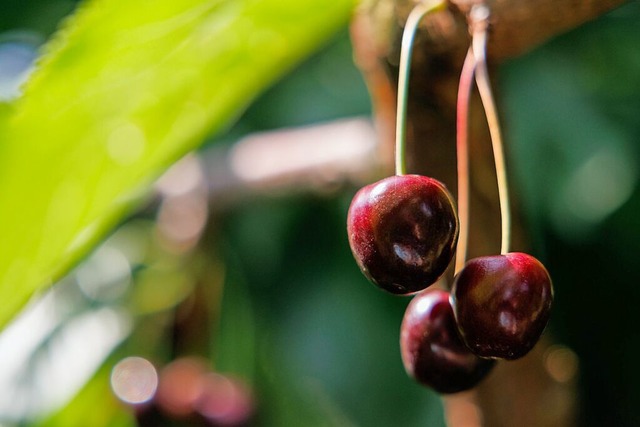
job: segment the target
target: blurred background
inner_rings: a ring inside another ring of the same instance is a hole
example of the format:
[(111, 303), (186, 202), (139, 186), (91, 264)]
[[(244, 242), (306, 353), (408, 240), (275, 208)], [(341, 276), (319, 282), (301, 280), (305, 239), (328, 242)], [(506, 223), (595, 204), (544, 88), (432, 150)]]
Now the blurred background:
[[(46, 294), (38, 297), (0, 336), (0, 426), (258, 425), (263, 426), (443, 426), (445, 421), (439, 396), (413, 383), (404, 373), (398, 349), (399, 327), (408, 299), (387, 296), (367, 282), (352, 259), (345, 232), (346, 211), (357, 188), (380, 177), (370, 99), (353, 59), (347, 27), (331, 43), (266, 92), (226, 132), (211, 137), (202, 150), (183, 159), (159, 181), (147, 203), (108, 238), (90, 257)], [(640, 344), (636, 306), (640, 301), (640, 218), (640, 31), (640, 3), (634, 1), (502, 67), (498, 76), (505, 128), (512, 155), (510, 165), (534, 245), (552, 274), (556, 288), (556, 302), (548, 332), (563, 356), (560, 373), (552, 358), (547, 365), (558, 382), (577, 382), (578, 426), (640, 425), (640, 366), (636, 361)], [(78, 2), (65, 0), (2, 0), (0, 19), (0, 100), (15, 98), (39, 50), (63, 18), (74, 10)], [(199, 393), (199, 412), (192, 412), (189, 399)]]

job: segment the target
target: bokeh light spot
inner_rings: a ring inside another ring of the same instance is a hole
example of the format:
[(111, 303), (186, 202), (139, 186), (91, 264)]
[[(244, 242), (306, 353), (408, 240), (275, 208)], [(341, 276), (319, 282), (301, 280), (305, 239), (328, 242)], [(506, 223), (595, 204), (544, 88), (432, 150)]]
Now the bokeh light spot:
[(156, 399), (159, 407), (168, 414), (174, 417), (185, 417), (193, 413), (195, 404), (201, 392), (200, 382), (207, 369), (205, 361), (195, 358), (184, 358), (175, 361), (163, 368), (160, 377), (160, 383)]
[(556, 229), (562, 233), (577, 236), (587, 233), (607, 218), (629, 200), (637, 184), (639, 172), (637, 167), (633, 162), (633, 157), (612, 143), (610, 146), (605, 146), (591, 155), (580, 167), (576, 169), (560, 187), (560, 191), (555, 194), (554, 219)]
[(79, 288), (89, 299), (108, 301), (113, 300), (123, 295), (131, 281), (131, 267), (126, 257), (117, 249), (107, 245), (102, 245), (89, 259), (79, 266), (76, 272), (76, 278)]
[(198, 240), (202, 231), (204, 230), (208, 217), (208, 207), (206, 198), (194, 194), (167, 198), (162, 205), (158, 215), (158, 228), (163, 238), (176, 245), (184, 246), (184, 249), (190, 249)]
[(577, 354), (567, 347), (559, 345), (551, 347), (546, 353), (544, 360), (544, 365), (550, 377), (554, 380), (560, 383), (566, 383), (574, 379), (577, 374), (579, 365)]
[(216, 425), (225, 426), (236, 426), (243, 425), (249, 420), (253, 413), (253, 402), (248, 390), (239, 381), (217, 373), (209, 373), (203, 379), (201, 395), (198, 401), (197, 406), (198, 412)]
[(112, 371), (111, 378), (111, 386), (114, 393), (118, 398), (124, 402), (131, 404), (139, 404), (147, 402), (154, 396), (158, 386), (158, 376), (155, 367), (146, 359), (139, 357), (129, 357), (122, 360), (115, 365)]

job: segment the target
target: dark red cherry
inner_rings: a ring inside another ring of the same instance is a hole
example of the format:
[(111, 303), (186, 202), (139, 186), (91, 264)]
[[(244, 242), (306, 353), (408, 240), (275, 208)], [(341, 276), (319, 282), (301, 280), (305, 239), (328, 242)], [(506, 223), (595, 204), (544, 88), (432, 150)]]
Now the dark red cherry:
[(417, 175), (390, 176), (360, 189), (353, 199), (348, 213), (347, 228), (349, 241), (354, 257), (366, 277), (383, 289), (395, 294), (409, 294), (422, 290), (436, 281), (446, 269), (454, 253), (458, 235), (458, 220), (452, 197), (444, 185), (435, 179)]
[(455, 278), (452, 290), (452, 304), (460, 332), (464, 342), (475, 354), (484, 357), (508, 359), (512, 360), (522, 357), (530, 351), (539, 339), (548, 321), (553, 298), (553, 289), (550, 277), (542, 263), (532, 256), (522, 253), (510, 253), (503, 255), (479, 257), (469, 261)]
[(449, 298), (449, 292), (437, 289), (428, 289), (418, 294), (408, 306), (402, 323), (400, 341), (402, 359), (407, 373), (419, 382), (441, 393), (454, 393), (472, 388), (487, 375), (495, 363), (495, 360), (478, 358), (462, 342), (458, 332)]

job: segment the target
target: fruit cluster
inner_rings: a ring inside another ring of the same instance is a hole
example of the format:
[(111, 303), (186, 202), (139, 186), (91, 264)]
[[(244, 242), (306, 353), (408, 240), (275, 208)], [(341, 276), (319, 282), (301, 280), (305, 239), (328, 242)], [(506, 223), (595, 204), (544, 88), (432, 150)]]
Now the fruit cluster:
[(516, 359), (525, 355), (535, 345), (547, 323), (553, 296), (552, 282), (545, 267), (532, 256), (522, 253), (508, 253), (471, 259), (455, 276), (451, 292), (431, 287), (445, 271), (453, 258), (459, 233), (459, 224), (452, 196), (443, 184), (434, 179), (418, 175), (396, 175), (364, 187), (355, 195), (348, 213), (347, 227), (349, 242), (354, 256), (364, 275), (381, 288), (394, 294), (418, 294), (409, 304), (402, 323), (400, 340), (402, 360), (410, 376), (442, 393), (452, 393), (472, 388), (490, 371), (497, 359)]
[[(464, 62), (459, 83), (457, 113), (458, 189), (460, 212), (455, 208), (453, 198), (444, 185), (433, 178), (405, 173), (405, 124), (411, 51), (418, 23), (426, 14), (445, 9), (445, 1), (425, 1), (417, 3), (408, 17), (403, 36), (400, 56), (396, 126), (396, 174), (360, 189), (353, 199), (348, 213), (347, 228), (350, 247), (361, 270), (373, 283), (390, 293), (403, 295), (418, 294), (408, 306), (401, 327), (401, 355), (407, 373), (416, 380), (442, 393), (453, 393), (472, 388), (487, 375), (498, 359), (516, 360), (528, 353), (537, 342), (547, 323), (553, 298), (553, 288), (548, 272), (540, 262), (529, 254), (509, 252), (510, 220), (508, 189), (502, 142), (486, 64), (486, 44), (490, 10), (482, 3), (472, 6), (468, 16), (472, 42)], [(495, 159), (502, 225), (501, 255), (473, 258), (465, 264), (468, 224), (468, 174), (467, 122), (470, 88), (474, 75), (487, 119)], [(449, 292), (432, 286), (445, 272), (455, 254), (457, 258), (452, 288)]]

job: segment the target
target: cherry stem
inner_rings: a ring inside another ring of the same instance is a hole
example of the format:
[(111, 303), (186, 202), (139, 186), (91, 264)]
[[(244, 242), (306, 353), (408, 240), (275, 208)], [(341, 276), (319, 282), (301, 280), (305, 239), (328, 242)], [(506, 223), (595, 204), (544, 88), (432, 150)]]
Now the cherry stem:
[(456, 254), (455, 271), (456, 273), (462, 269), (466, 261), (469, 233), (469, 201), (470, 197), (469, 178), (468, 122), (469, 116), (469, 102), (474, 75), (476, 63), (472, 49), (470, 47), (466, 55), (460, 76), (457, 99), (456, 122), (456, 145), (457, 167), (457, 190), (458, 206), (459, 228), (459, 236)]
[(470, 15), (472, 27), (472, 48), (476, 64), (476, 70), (475, 74), (476, 82), (487, 120), (493, 149), (497, 180), (501, 219), (501, 254), (509, 253), (511, 226), (510, 206), (504, 147), (496, 107), (493, 97), (486, 62), (487, 26), (488, 28), (489, 10), (486, 5), (477, 5), (472, 8)]
[(409, 14), (404, 30), (401, 45), (398, 82), (398, 90), (396, 124), (395, 167), (397, 176), (406, 174), (406, 160), (405, 156), (406, 146), (406, 116), (408, 95), (407, 97), (410, 72), (410, 65), (414, 41), (418, 25), (422, 18), (429, 13), (439, 10), (445, 6), (445, 1), (436, 0), (434, 1), (426, 1), (418, 3)]

